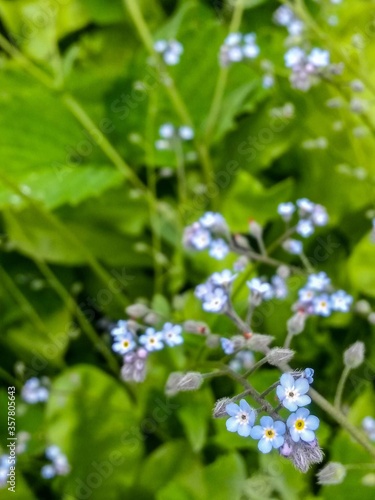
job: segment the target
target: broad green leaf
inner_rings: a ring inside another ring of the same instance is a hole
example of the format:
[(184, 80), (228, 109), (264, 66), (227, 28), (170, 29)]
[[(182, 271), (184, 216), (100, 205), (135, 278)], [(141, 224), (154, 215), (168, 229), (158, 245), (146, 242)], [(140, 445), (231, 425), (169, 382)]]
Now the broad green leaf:
[(348, 268), (350, 280), (355, 290), (370, 296), (375, 297), (375, 244), (371, 241), (369, 233), (356, 245), (348, 263)]
[(143, 452), (143, 442), (139, 433), (137, 416), (125, 388), (118, 382), (95, 367), (84, 365), (79, 365), (64, 372), (54, 380), (46, 411), (46, 430), (48, 441), (61, 447), (68, 457), (71, 467), (71, 472), (63, 481), (63, 492), (75, 498), (89, 494), (92, 499), (104, 499), (115, 500), (135, 481), (140, 458)]
[(206, 467), (205, 472), (205, 477), (207, 489), (206, 498), (208, 500), (212, 498), (219, 498), (223, 500), (228, 500), (239, 499), (240, 497), (246, 475), (244, 460), (236, 453), (231, 454), (219, 457), (214, 463)]

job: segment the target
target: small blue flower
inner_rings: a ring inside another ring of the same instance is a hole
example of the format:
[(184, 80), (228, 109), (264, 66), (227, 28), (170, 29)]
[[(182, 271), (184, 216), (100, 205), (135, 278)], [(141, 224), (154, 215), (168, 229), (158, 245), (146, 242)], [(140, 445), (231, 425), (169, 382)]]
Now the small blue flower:
[(299, 301), (305, 304), (311, 303), (315, 297), (315, 295), (316, 295), (314, 291), (308, 288), (301, 288), (298, 293), (299, 297)]
[(154, 330), (156, 329), (149, 327), (151, 328), (147, 328), (145, 333), (139, 337), (139, 341), (145, 348), (149, 352), (160, 350), (164, 348), (163, 341), (163, 334)]
[(335, 311), (344, 312), (348, 312), (353, 301), (353, 297), (342, 290), (339, 290), (331, 295), (331, 301), (332, 309)]
[(314, 314), (325, 317), (328, 317), (331, 313), (331, 302), (330, 298), (327, 294), (323, 294), (314, 298), (313, 303), (313, 310)]
[(115, 341), (112, 346), (112, 350), (117, 353), (121, 355), (124, 355), (134, 350), (136, 346), (136, 344), (133, 337), (131, 333), (127, 333), (126, 335), (120, 335), (115, 338)]
[(313, 380), (314, 373), (314, 369), (310, 368), (306, 368), (303, 372), (303, 377), (305, 377), (309, 384), (312, 384), (314, 379)]
[(171, 347), (179, 345), (183, 343), (183, 338), (181, 334), (182, 332), (182, 327), (179, 325), (172, 325), (174, 324), (167, 322), (169, 323), (165, 323), (162, 329), (162, 333), (163, 339), (166, 344)]
[(228, 301), (228, 296), (226, 292), (223, 288), (218, 287), (211, 292), (207, 293), (203, 298), (203, 302), (202, 306), (205, 311), (215, 313), (222, 312), (225, 308)]
[[(312, 214), (315, 207), (315, 205), (313, 202), (306, 198), (301, 198), (303, 199), (298, 199), (296, 203), (299, 209), (299, 213), (301, 217), (303, 217), (307, 215)], [(303, 50), (296, 47), (296, 49), (300, 51)]]
[(231, 432), (237, 432), (240, 436), (247, 437), (249, 436), (256, 417), (256, 413), (254, 409), (242, 398), (239, 405), (233, 403), (229, 403), (226, 407), (226, 413), (232, 417), (228, 419), (226, 423), (227, 430)]
[(55, 469), (53, 465), (47, 464), (49, 465), (44, 465), (41, 470), (41, 476), (45, 479), (52, 479), (54, 476), (55, 478), (56, 473)]
[(193, 247), (194, 248), (198, 250), (203, 250), (209, 247), (211, 243), (211, 237), (210, 232), (206, 229), (199, 227), (201, 228), (197, 228), (191, 236), (191, 238), (190, 242)]
[(284, 422), (280, 421), (274, 421), (271, 417), (267, 416), (263, 416), (260, 420), (260, 425), (254, 426), (251, 431), (250, 435), (254, 440), (259, 440), (258, 445), (258, 449), (263, 453), (268, 453), (274, 448), (280, 448), (283, 444), (285, 439), (283, 437), (286, 431), (286, 427)]
[(117, 338), (118, 337), (124, 336), (126, 337), (129, 333), (127, 326), (127, 321), (121, 320), (119, 320), (114, 328), (111, 329), (110, 333), (113, 337)]
[(225, 220), (223, 216), (219, 213), (213, 212), (206, 212), (199, 220), (199, 222), (203, 227), (207, 229), (214, 230), (226, 229), (227, 225)]
[(320, 423), (319, 419), (315, 416), (311, 415), (309, 410), (305, 408), (300, 408), (295, 412), (290, 415), (287, 420), (287, 424), (291, 437), (294, 442), (298, 442), (301, 440), (309, 443), (315, 440), (315, 435), (314, 431), (318, 429)]
[(182, 140), (189, 141), (193, 139), (194, 137), (194, 132), (192, 128), (188, 126), (184, 125), (180, 127), (179, 126), (178, 133), (179, 135)]
[(275, 298), (280, 299), (286, 298), (288, 294), (288, 289), (286, 283), (286, 281), (281, 277), (277, 275), (276, 275), (271, 278), (271, 280), (273, 291)]
[(311, 398), (306, 394), (310, 388), (308, 381), (304, 378), (300, 378), (296, 380), (294, 378), (291, 374), (287, 373), (281, 376), (280, 381), (280, 385), (277, 386), (276, 391), (278, 397), (283, 406), (290, 411), (294, 411), (301, 406), (305, 406), (311, 402)]
[(228, 287), (233, 281), (237, 276), (237, 274), (233, 274), (231, 271), (226, 269), (221, 272), (216, 272), (211, 275), (209, 281), (213, 284), (220, 287)]
[(370, 416), (366, 416), (363, 420), (362, 422), (362, 426), (364, 430), (368, 436), (371, 441), (375, 441), (375, 420), (374, 418)]
[(296, 232), (301, 236), (306, 238), (310, 236), (314, 233), (314, 228), (313, 224), (310, 220), (306, 219), (301, 219), (297, 224), (296, 228)]
[(225, 354), (229, 355), (233, 354), (235, 350), (234, 343), (229, 339), (223, 337), (220, 340), (222, 348)]
[(325, 291), (332, 281), (330, 279), (325, 272), (320, 272), (318, 273), (309, 275), (308, 280), (306, 287), (312, 290), (317, 291)]
[(269, 283), (265, 282), (258, 278), (254, 278), (246, 283), (251, 292), (255, 295), (261, 298), (261, 299), (268, 300), (273, 298), (274, 294), (272, 287)]
[(311, 215), (311, 219), (315, 226), (325, 226), (328, 222), (329, 218), (326, 209), (321, 205), (316, 204)]
[(229, 247), (227, 243), (221, 238), (217, 239), (212, 240), (209, 251), (209, 255), (214, 258), (218, 260), (220, 260), (224, 259), (229, 252)]
[(298, 255), (302, 254), (303, 250), (303, 245), (301, 241), (293, 239), (288, 239), (283, 242), (282, 246), (284, 250), (293, 255)]

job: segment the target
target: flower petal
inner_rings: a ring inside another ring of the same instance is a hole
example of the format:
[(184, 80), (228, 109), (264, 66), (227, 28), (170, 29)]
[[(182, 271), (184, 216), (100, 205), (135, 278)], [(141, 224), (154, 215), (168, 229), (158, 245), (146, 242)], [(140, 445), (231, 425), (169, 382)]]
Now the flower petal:
[(293, 427), (294, 424), (297, 419), (297, 417), (296, 413), (293, 413), (288, 417), (287, 422), (286, 421), (288, 427)]
[(272, 444), (274, 448), (278, 448), (282, 446), (283, 445), (285, 440), (283, 436), (277, 436), (273, 439)]
[(246, 437), (250, 436), (251, 428), (251, 426), (247, 424), (245, 425), (239, 425), (237, 431), (240, 436)]
[(286, 427), (284, 422), (280, 421), (275, 421), (274, 424), (274, 428), (276, 431), (278, 435), (282, 436), (286, 431)]
[(261, 438), (258, 444), (258, 449), (263, 453), (268, 453), (270, 452), (272, 448), (272, 444), (271, 441), (264, 438)]
[(306, 394), (308, 391), (310, 387), (309, 383), (308, 382), (305, 378), (299, 378), (295, 383), (295, 387), (301, 395), (302, 394)]
[(308, 428), (309, 429), (314, 430), (318, 429), (320, 422), (319, 418), (313, 415), (310, 415), (306, 420), (306, 424)]
[(310, 442), (315, 440), (315, 435), (314, 431), (304, 429), (300, 434), (300, 436), (303, 441)]
[(299, 408), (296, 413), (296, 418), (306, 418), (310, 415), (310, 411), (308, 409), (304, 408)]
[(255, 425), (251, 430), (250, 436), (254, 439), (261, 439), (264, 433), (263, 428), (259, 425)]
[(284, 373), (280, 378), (280, 382), (282, 386), (286, 387), (290, 387), (294, 386), (295, 381), (293, 376), (292, 375), (288, 373)]
[(263, 428), (273, 427), (273, 419), (269, 416), (264, 416), (260, 419), (260, 423)]
[(307, 395), (303, 395), (298, 398), (297, 397), (296, 403), (300, 406), (305, 406), (311, 403), (311, 398)]
[(232, 417), (236, 416), (239, 413), (240, 409), (238, 405), (232, 402), (226, 405), (226, 412)]
[(290, 433), (291, 437), (294, 442), (299, 442), (300, 440), (300, 433), (295, 430), (294, 428), (290, 428)]
[(252, 409), (246, 400), (242, 399), (241, 398), (239, 406), (240, 408), (240, 409), (250, 414), (253, 410)]
[(282, 385), (278, 385), (276, 389), (276, 392), (277, 396), (281, 402), (285, 397), (285, 389)]
[(291, 401), (287, 399), (284, 399), (282, 402), (283, 406), (289, 410), (289, 411), (293, 411), (292, 412), (297, 410), (298, 406), (294, 401)]
[(237, 432), (237, 431), (239, 424), (238, 420), (234, 417), (230, 417), (226, 422), (226, 427), (228, 431), (233, 432)]

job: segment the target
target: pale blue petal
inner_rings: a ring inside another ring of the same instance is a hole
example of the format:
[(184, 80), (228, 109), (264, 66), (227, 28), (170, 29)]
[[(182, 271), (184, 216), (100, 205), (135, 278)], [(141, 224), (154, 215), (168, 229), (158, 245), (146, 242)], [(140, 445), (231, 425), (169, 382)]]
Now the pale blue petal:
[(287, 373), (281, 376), (280, 381), (281, 385), (285, 387), (290, 387), (294, 386), (295, 381), (293, 376), (291, 374)]
[(291, 437), (294, 442), (298, 442), (300, 439), (300, 433), (295, 430), (294, 428), (290, 428), (290, 433)]
[(226, 427), (228, 431), (233, 432), (237, 432), (237, 431), (239, 424), (238, 420), (234, 417), (230, 417), (226, 422)]
[(296, 414), (294, 413), (290, 415), (289, 416), (287, 420), (287, 425), (288, 427), (292, 427), (294, 424), (297, 418)]
[(301, 408), (297, 410), (296, 414), (296, 418), (304, 418), (304, 419), (308, 417), (310, 413), (311, 412), (307, 409), (305, 408)]
[(276, 431), (278, 435), (282, 436), (286, 431), (286, 427), (284, 422), (280, 421), (275, 421), (274, 424), (274, 428)]
[(285, 440), (283, 436), (276, 436), (273, 440), (272, 444), (274, 448), (278, 448), (282, 446)]
[(302, 395), (296, 401), (299, 406), (305, 406), (311, 403), (311, 398), (307, 395)]
[(315, 434), (312, 430), (308, 430), (304, 429), (300, 434), (302, 440), (308, 442), (314, 441), (315, 439)]
[(276, 392), (277, 396), (281, 402), (285, 397), (285, 388), (283, 386), (279, 385), (278, 385), (276, 389)]
[(252, 428), (250, 435), (253, 439), (259, 439), (263, 437), (264, 432), (262, 427), (258, 425), (257, 425)]
[(250, 436), (251, 428), (251, 426), (247, 424), (245, 425), (238, 425), (238, 429), (237, 431), (240, 436), (246, 437)]
[(273, 419), (269, 416), (264, 416), (260, 419), (260, 423), (263, 428), (273, 427)]
[(241, 398), (239, 406), (240, 408), (240, 409), (250, 414), (252, 411), (252, 409), (246, 400), (242, 399)]
[(306, 394), (308, 391), (310, 387), (310, 386), (306, 378), (299, 378), (295, 383), (295, 387), (299, 392), (301, 394)]
[(297, 410), (298, 406), (295, 402), (285, 399), (284, 399), (282, 403), (284, 407), (288, 409), (289, 411), (293, 411)]
[(261, 438), (258, 444), (258, 449), (263, 453), (268, 453), (271, 451), (272, 447), (271, 441), (264, 438)]
[(306, 419), (306, 425), (307, 425), (309, 429), (314, 430), (318, 429), (320, 422), (319, 418), (315, 416), (311, 415)]
[(240, 409), (238, 405), (232, 402), (226, 405), (226, 412), (232, 417), (236, 416), (239, 413)]

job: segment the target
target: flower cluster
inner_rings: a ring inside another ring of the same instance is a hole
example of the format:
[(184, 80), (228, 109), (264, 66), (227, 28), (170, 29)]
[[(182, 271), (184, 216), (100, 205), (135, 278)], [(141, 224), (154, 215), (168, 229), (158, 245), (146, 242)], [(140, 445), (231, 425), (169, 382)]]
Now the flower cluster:
[(313, 86), (319, 83), (321, 76), (328, 72), (335, 73), (340, 73), (339, 67), (330, 64), (330, 55), (328, 51), (318, 48), (314, 48), (308, 53), (299, 46), (289, 48), (284, 57), (286, 67), (291, 69), (290, 81), (293, 88), (303, 91), (307, 91)]
[(343, 290), (333, 291), (330, 279), (325, 272), (320, 272), (309, 275), (306, 285), (298, 291), (299, 298), (297, 302), (293, 305), (293, 309), (304, 313), (308, 315), (314, 315), (326, 317), (330, 316), (332, 312), (349, 312), (351, 305), (353, 301), (353, 297), (348, 294)]
[(163, 349), (165, 346), (172, 347), (183, 344), (182, 329), (181, 325), (175, 325), (169, 322), (165, 323), (160, 330), (150, 327), (145, 327), (134, 321), (128, 321), (120, 320), (110, 332), (113, 339), (112, 350), (123, 357), (122, 376), (124, 380), (139, 382), (144, 380), (146, 372), (146, 363), (149, 353)]
[(375, 442), (375, 420), (372, 416), (368, 416), (364, 418), (362, 422), (362, 426), (364, 430), (368, 436), (370, 440)]
[(44, 479), (51, 479), (56, 476), (63, 476), (69, 474), (70, 470), (70, 466), (66, 456), (62, 452), (59, 447), (55, 445), (48, 446), (45, 451), (45, 456), (50, 462), (42, 467), (41, 474)]
[(254, 425), (258, 413), (242, 398), (238, 406), (234, 401), (226, 405), (225, 409), (230, 418), (226, 421), (226, 427), (228, 431), (237, 433), (241, 436), (258, 440), (258, 449), (263, 453), (268, 453), (274, 448), (279, 449), (280, 454), (290, 458), (296, 449), (299, 453), (304, 445), (308, 444), (310, 448), (317, 447), (315, 432), (319, 426), (319, 420), (315, 415), (310, 415), (310, 411), (303, 407), (311, 403), (311, 398), (306, 394), (313, 379), (313, 370), (309, 368), (301, 373), (287, 373), (282, 375), (276, 390), (278, 398), (283, 407), (292, 412), (284, 422), (281, 416), (278, 420), (268, 415), (260, 417), (260, 425)]
[(255, 59), (259, 54), (260, 50), (256, 42), (256, 35), (253, 33), (244, 34), (240, 33), (232, 33), (228, 35), (220, 49), (219, 61), (222, 66), (227, 66), (233, 63), (242, 61), (245, 59)]
[(281, 299), (286, 297), (288, 293), (287, 285), (285, 279), (278, 274), (272, 276), (270, 283), (262, 279), (258, 278), (254, 278), (246, 282), (250, 292), (250, 299), (254, 305), (259, 305), (263, 301), (274, 299), (274, 298)]
[(21, 396), (23, 400), (29, 404), (34, 404), (47, 401), (49, 396), (49, 380), (46, 376), (39, 380), (37, 377), (33, 377), (26, 381), (21, 391)]
[(183, 47), (181, 43), (176, 40), (159, 40), (154, 43), (154, 50), (161, 55), (166, 65), (172, 66), (177, 65), (183, 52)]
[(192, 128), (186, 125), (181, 126), (177, 127), (170, 123), (166, 123), (161, 125), (159, 129), (159, 133), (160, 139), (157, 140), (155, 144), (156, 149), (161, 150), (169, 150), (173, 149), (174, 141), (178, 140), (187, 141), (191, 141), (194, 137), (194, 132)]
[(294, 36), (300, 36), (303, 32), (305, 28), (304, 24), (294, 13), (288, 6), (280, 6), (274, 13), (273, 19), (275, 23), (286, 28), (288, 31), (289, 35)]
[(206, 282), (197, 286), (195, 292), (196, 297), (202, 301), (202, 306), (205, 311), (215, 313), (223, 312), (226, 308), (229, 298), (230, 289), (233, 281), (237, 276), (227, 269), (221, 272), (222, 273), (217, 272), (211, 275)]
[(187, 248), (201, 251), (205, 249), (209, 251), (210, 256), (218, 260), (222, 260), (228, 253), (230, 249), (228, 243), (230, 236), (229, 230), (226, 222), (224, 218), (221, 214), (212, 212), (206, 212), (198, 221), (185, 228), (183, 239), (183, 243)]

